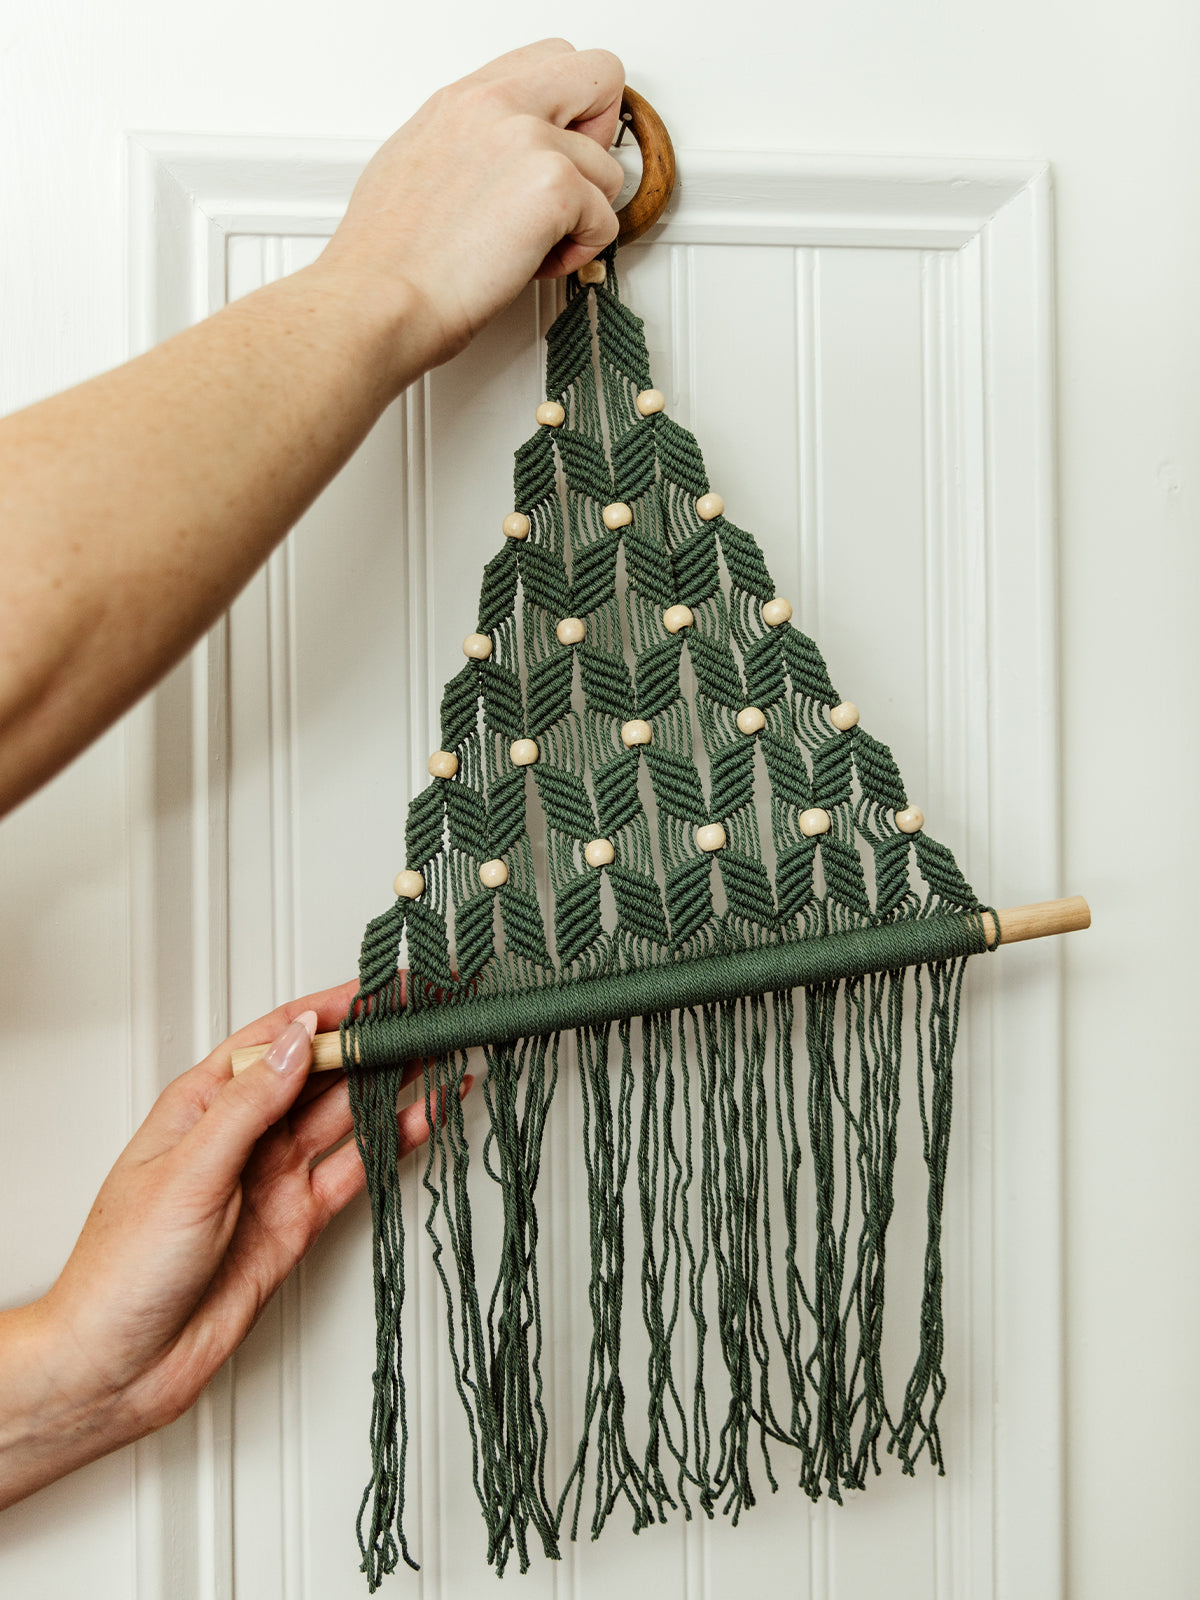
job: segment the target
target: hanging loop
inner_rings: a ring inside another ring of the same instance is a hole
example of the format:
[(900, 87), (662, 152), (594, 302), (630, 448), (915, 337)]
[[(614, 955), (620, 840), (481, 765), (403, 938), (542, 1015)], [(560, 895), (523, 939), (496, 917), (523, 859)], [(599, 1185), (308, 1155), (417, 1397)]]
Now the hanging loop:
[(673, 146), (664, 123), (652, 106), (636, 91), (626, 85), (622, 99), (620, 140), (627, 126), (638, 145), (642, 159), (642, 175), (637, 191), (618, 213), (620, 227), (617, 242), (621, 247), (634, 241), (659, 220), (671, 197), (676, 182), (676, 167)]

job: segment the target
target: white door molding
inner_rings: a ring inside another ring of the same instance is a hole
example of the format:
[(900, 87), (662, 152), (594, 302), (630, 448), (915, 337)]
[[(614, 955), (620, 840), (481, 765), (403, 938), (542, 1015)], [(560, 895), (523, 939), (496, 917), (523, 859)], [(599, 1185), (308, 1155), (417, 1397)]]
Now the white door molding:
[[(778, 153), (679, 150), (680, 186), (668, 214), (637, 249), (665, 264), (667, 323), (661, 330), (681, 404), (719, 417), (735, 394), (688, 400), (708, 356), (695, 340), (705, 252), (733, 245), (794, 252), (794, 335), (813, 360), (794, 377), (799, 438), (798, 567), (807, 627), (838, 626), (837, 596), (826, 591), (825, 509), (819, 498), (821, 298), (831, 251), (913, 251), (920, 258), (923, 628), (927, 781), (954, 825), (940, 829), (972, 880), (1001, 905), (1059, 893), (1059, 774), (1050, 178), (1043, 164), (809, 157)], [(958, 1170), (946, 1248), (956, 1273), (946, 1306), (963, 1395), (931, 1510), (938, 1597), (1060, 1595), (1063, 1565), (1061, 1066), (1058, 952), (1043, 945), (972, 963), (970, 1028), (960, 1070), (953, 1160)], [(269, 982), (291, 980), (298, 915), (292, 898), (297, 636), (287, 546), (249, 599), (263, 643), (253, 660), (223, 622), (138, 717), (131, 738), (130, 788), (138, 849), (132, 896), (137, 972), (133, 1097), (143, 1108), (157, 1085), (229, 1029), (231, 944), (251, 888), (230, 876), (230, 852), (247, 854), (240, 816), (264, 817), (260, 888), (270, 902)], [(142, 350), (309, 256), (332, 230), (373, 147), (362, 143), (136, 135), (129, 141), (130, 349)], [(262, 1461), (279, 1482), (253, 1535), (234, 1527), (233, 1379), (218, 1380), (193, 1420), (138, 1454), (139, 1595), (211, 1600), (234, 1594), (237, 1537), (260, 1539), (274, 1582), (256, 1600), (305, 1592), (295, 1467), (304, 1404), (294, 1345), (301, 1312), (294, 1290), (280, 1311), (279, 1436)], [(413, 782), (440, 676), (432, 662), (426, 581), (431, 559), (425, 498), (430, 446), (428, 384), (413, 388), (399, 407), (407, 666), (413, 701), (408, 769)], [(846, 1598), (833, 1511), (807, 1515), (811, 1593)], [(269, 749), (261, 795), (233, 793), (229, 771), (241, 742), (262, 739)], [(738, 286), (739, 265), (729, 261), (711, 281)], [(554, 309), (546, 289), (536, 301), (539, 327)], [(703, 446), (714, 431), (693, 418)], [(436, 1327), (422, 1306), (422, 1337)]]

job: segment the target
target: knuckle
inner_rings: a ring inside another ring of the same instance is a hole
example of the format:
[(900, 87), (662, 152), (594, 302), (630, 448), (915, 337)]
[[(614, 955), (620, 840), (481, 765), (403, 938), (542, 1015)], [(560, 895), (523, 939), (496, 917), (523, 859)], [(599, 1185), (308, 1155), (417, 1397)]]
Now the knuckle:
[(450, 97), (444, 104), (456, 119), (467, 118), (482, 120), (493, 120), (506, 114), (511, 108), (512, 101), (510, 89), (504, 79), (466, 78), (439, 92)]
[(509, 118), (506, 127), (509, 138), (518, 149), (540, 151), (545, 150), (548, 130), (546, 123), (540, 118), (528, 113), (517, 113)]
[(415, 121), (419, 119), (423, 123), (432, 121), (436, 124), (441, 121), (456, 118), (459, 114), (459, 109), (464, 100), (465, 83), (462, 81), (441, 86), (429, 95), (417, 114)]
[(545, 150), (540, 152), (534, 166), (534, 172), (539, 188), (550, 194), (564, 192), (573, 187), (578, 178), (578, 170), (571, 158), (558, 151)]
[(586, 52), (598, 65), (604, 67), (615, 78), (623, 82), (625, 75), (624, 63), (620, 57), (613, 52), (603, 48), (597, 47)]

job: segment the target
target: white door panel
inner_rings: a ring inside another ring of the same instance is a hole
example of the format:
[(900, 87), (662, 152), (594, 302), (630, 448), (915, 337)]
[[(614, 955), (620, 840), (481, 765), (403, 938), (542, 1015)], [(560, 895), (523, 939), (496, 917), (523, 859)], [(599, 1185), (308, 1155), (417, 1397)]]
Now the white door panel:
[[(896, 754), (908, 786), (979, 889), (999, 903), (1057, 892), (1052, 499), (1048, 470), (1050, 325), (1046, 174), (1040, 169), (680, 155), (685, 181), (670, 220), (622, 261), (623, 294), (646, 321), (653, 367), (673, 414), (694, 430), (732, 515), (757, 535), (778, 583), (825, 652), (834, 682)], [(401, 858), (405, 810), (437, 739), (437, 703), (474, 623), (479, 576), (510, 504), (512, 452), (531, 430), (555, 288), (532, 288), (465, 353), (401, 397), (356, 456), (141, 725), (149, 871), (133, 913), (151, 920), (170, 889), (154, 1003), (191, 1020), (193, 1049), (285, 997), (350, 976), (363, 925), (385, 905)], [(949, 1396), (942, 1414), (950, 1475), (886, 1473), (851, 1505), (811, 1507), (792, 1486), (765, 1496), (740, 1526), (678, 1523), (634, 1538), (613, 1519), (600, 1542), (572, 1547), (560, 1567), (537, 1560), (522, 1592), (603, 1597), (625, 1592), (713, 1600), (743, 1592), (750, 1569), (762, 1590), (812, 1600), (980, 1594), (1056, 1595), (1061, 1563), (1058, 1236), (1041, 1222), (1058, 1208), (1056, 956), (973, 962), (958, 1077), (946, 1241)], [(353, 1524), (366, 1467), (373, 1336), (367, 1211), (357, 1204), (328, 1231), (179, 1437), (140, 1450), (138, 1542), (148, 1572), (162, 1546), (182, 1551), (180, 1595), (359, 1596)], [(143, 340), (312, 258), (365, 154), (361, 146), (310, 147), (300, 167), (278, 146), (143, 140), (134, 149), (137, 303)], [(415, 1163), (408, 1184), (410, 1461), (408, 1530), (425, 1568), (409, 1593), (491, 1594), (461, 1412), (453, 1390)], [(552, 1396), (561, 1414), (578, 1404), (579, 1354), (587, 1339), (579, 1269), (578, 1106), (568, 1080), (551, 1119), (543, 1207)], [(888, 1293), (911, 1312), (921, 1247), (898, 1205)], [(1034, 1330), (1026, 1316), (1031, 1283), (1044, 1311)]]

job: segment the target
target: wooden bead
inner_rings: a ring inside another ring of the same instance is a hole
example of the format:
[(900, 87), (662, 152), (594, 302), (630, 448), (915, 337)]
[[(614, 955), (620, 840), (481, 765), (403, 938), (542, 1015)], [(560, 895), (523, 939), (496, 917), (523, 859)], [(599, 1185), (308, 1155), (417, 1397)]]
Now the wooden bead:
[(664, 613), (663, 620), (666, 630), (672, 635), (676, 634), (684, 628), (692, 626), (694, 622), (694, 616), (690, 608), (683, 604), (676, 604), (667, 609)]
[(710, 491), (696, 500), (696, 511), (700, 518), (705, 521), (712, 520), (724, 513), (725, 505), (722, 496)]
[(531, 525), (530, 520), (526, 515), (518, 512), (512, 512), (505, 516), (502, 525), (503, 532), (507, 538), (520, 541), (528, 537)]
[(904, 810), (897, 812), (895, 817), (896, 825), (903, 834), (914, 834), (922, 829), (925, 820), (923, 812), (917, 806), (911, 806)]
[(770, 627), (778, 626), (789, 621), (794, 613), (790, 602), (780, 596), (765, 603), (762, 608), (762, 617), (765, 624)]
[(545, 401), (538, 406), (535, 413), (536, 421), (541, 425), (557, 428), (565, 422), (566, 414), (564, 407), (557, 401)]
[(606, 279), (606, 263), (601, 260), (595, 260), (582, 264), (578, 269), (578, 278), (580, 283), (584, 285), (596, 285), (604, 283)]
[(665, 398), (661, 391), (653, 388), (641, 392), (637, 395), (635, 403), (640, 415), (648, 416), (661, 411), (665, 408)]
[(652, 731), (650, 723), (641, 719), (634, 719), (624, 723), (621, 729), (621, 740), (628, 747), (649, 744), (652, 739)]
[(759, 707), (745, 707), (737, 714), (736, 721), (738, 728), (743, 734), (752, 735), (762, 730), (766, 723), (765, 713)]
[(560, 621), (556, 628), (556, 637), (562, 645), (572, 645), (582, 642), (586, 634), (586, 624), (582, 619), (571, 617)]
[(509, 876), (509, 870), (505, 862), (499, 858), (482, 863), (479, 869), (479, 877), (482, 884), (485, 888), (497, 888), (507, 883)]
[(493, 648), (492, 640), (486, 635), (478, 633), (472, 633), (465, 637), (462, 648), (464, 655), (470, 659), (485, 660), (492, 656)]
[(696, 828), (695, 839), (698, 849), (707, 852), (713, 852), (724, 848), (727, 842), (726, 831), (721, 823), (713, 823)]
[(458, 771), (459, 763), (458, 757), (454, 753), (440, 750), (434, 752), (430, 757), (427, 764), (427, 770), (433, 778), (453, 778)]
[(613, 530), (631, 523), (633, 516), (631, 508), (624, 502), (616, 502), (603, 507), (602, 518), (607, 528)]
[(397, 873), (393, 883), (394, 892), (399, 898), (414, 899), (422, 895), (425, 889), (425, 881), (421, 873), (413, 870), (405, 869)]
[(588, 866), (596, 868), (610, 864), (614, 860), (615, 852), (611, 841), (605, 838), (599, 838), (591, 841), (584, 846), (584, 857)]
[(829, 714), (831, 721), (835, 727), (841, 731), (847, 731), (857, 725), (860, 719), (860, 714), (857, 706), (850, 702), (842, 702), (831, 710)]
[(510, 747), (510, 758), (515, 766), (526, 766), (536, 763), (539, 757), (539, 747), (535, 740), (528, 738), (523, 738), (513, 742)]
[(826, 810), (819, 808), (812, 808), (802, 812), (799, 818), (799, 827), (802, 834), (807, 837), (814, 837), (828, 832), (831, 827), (831, 818)]

